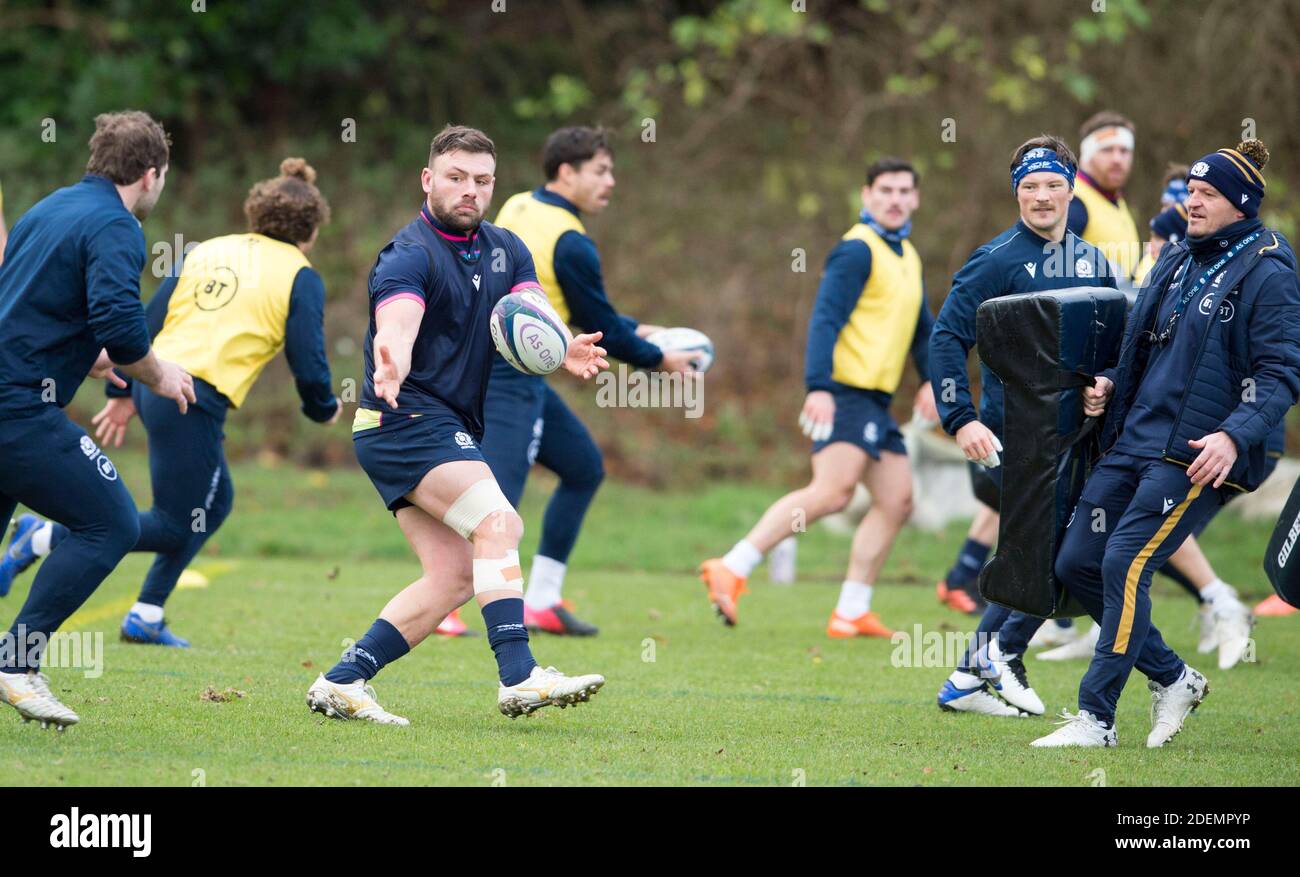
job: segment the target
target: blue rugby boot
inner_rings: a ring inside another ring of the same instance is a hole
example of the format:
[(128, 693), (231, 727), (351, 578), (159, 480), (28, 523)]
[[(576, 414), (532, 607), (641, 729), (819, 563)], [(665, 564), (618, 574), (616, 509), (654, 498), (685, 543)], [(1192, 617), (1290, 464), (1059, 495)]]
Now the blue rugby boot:
[(146, 644), (153, 644), (181, 648), (190, 648), (190, 642), (176, 635), (168, 628), (164, 619), (156, 623), (146, 622), (136, 611), (130, 611), (123, 620), (120, 632), (122, 641)]
[(0, 560), (0, 597), (7, 596), (15, 577), (30, 567), (38, 558), (31, 548), (32, 536), (44, 522), (35, 515), (23, 514), (13, 522), (13, 535), (8, 546)]

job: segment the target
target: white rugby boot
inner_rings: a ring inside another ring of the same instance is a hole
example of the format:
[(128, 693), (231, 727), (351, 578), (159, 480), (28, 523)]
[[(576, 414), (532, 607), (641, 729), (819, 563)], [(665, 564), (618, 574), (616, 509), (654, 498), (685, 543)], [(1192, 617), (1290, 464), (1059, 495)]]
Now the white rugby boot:
[(1026, 669), (1020, 655), (1003, 655), (996, 639), (989, 646), (988, 655), (990, 663), (999, 675), (997, 689), (1000, 696), (1010, 704), (1018, 709), (1033, 715), (1042, 715), (1045, 711), (1045, 706), (1040, 698), (1028, 683)]
[(0, 673), (0, 699), (14, 707), (25, 721), (39, 721), (42, 729), (53, 725), (59, 732), (79, 721), (79, 715), (58, 700), (49, 688), (47, 676), (37, 671), (30, 671), (26, 673)]
[(1167, 687), (1161, 686), (1152, 680), (1147, 683), (1152, 695), (1151, 713), (1152, 729), (1147, 739), (1147, 748), (1159, 748), (1179, 733), (1187, 716), (1198, 707), (1208, 694), (1209, 689), (1208, 680), (1192, 667), (1186, 665), (1178, 681)]
[(528, 678), (513, 686), (499, 685), (498, 708), (502, 714), (513, 719), (521, 715), (527, 716), (536, 710), (549, 705), (554, 705), (563, 708), (587, 701), (605, 684), (605, 678), (597, 674), (590, 674), (573, 677), (566, 676), (555, 668), (535, 666)]
[(1078, 660), (1090, 660), (1094, 654), (1100, 634), (1100, 626), (1095, 622), (1087, 632), (1065, 644), (1047, 651), (1038, 653), (1035, 657), (1040, 660), (1055, 661)]
[(937, 696), (937, 704), (942, 711), (965, 712), (1002, 717), (1028, 717), (1025, 713), (994, 695), (990, 690), (988, 683), (983, 681), (971, 688), (960, 688), (949, 678), (944, 684)]
[(361, 719), (381, 724), (406, 726), (410, 724), (408, 719), (386, 711), (377, 702), (374, 689), (359, 679), (349, 684), (337, 684), (326, 679), (321, 673), (307, 692), (306, 702), (311, 710), (336, 719)]
[(1251, 645), (1251, 634), (1255, 621), (1254, 613), (1245, 604), (1234, 598), (1220, 597), (1214, 601), (1213, 614), (1213, 624), (1218, 651), (1218, 665), (1221, 670), (1231, 669), (1242, 659)]
[(1090, 713), (1082, 710), (1074, 715), (1063, 709), (1056, 723), (1059, 727), (1050, 734), (1032, 741), (1030, 746), (1038, 748), (1083, 747), (1101, 748), (1117, 746), (1117, 730), (1113, 727), (1107, 728)]

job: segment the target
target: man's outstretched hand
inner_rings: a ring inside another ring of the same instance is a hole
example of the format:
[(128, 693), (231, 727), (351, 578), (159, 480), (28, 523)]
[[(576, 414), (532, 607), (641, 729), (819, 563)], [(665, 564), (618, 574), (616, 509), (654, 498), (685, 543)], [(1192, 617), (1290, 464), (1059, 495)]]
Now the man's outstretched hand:
[(609, 368), (609, 362), (604, 358), (608, 352), (596, 344), (604, 334), (599, 332), (576, 335), (569, 344), (563, 364), (569, 372), (583, 379), (590, 379), (603, 370)]

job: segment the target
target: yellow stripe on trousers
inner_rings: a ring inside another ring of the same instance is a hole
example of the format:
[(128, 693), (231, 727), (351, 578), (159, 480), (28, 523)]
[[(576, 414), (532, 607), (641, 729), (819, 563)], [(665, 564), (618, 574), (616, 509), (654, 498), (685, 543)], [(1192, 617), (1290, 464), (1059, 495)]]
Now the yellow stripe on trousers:
[(1170, 513), (1157, 531), (1135, 557), (1128, 570), (1125, 581), (1123, 606), (1112, 652), (1116, 654), (1125, 654), (1129, 644), (1135, 610), (1138, 583), (1148, 561), (1154, 553), (1176, 526), (1190, 504), (1199, 496), (1203, 485), (1193, 484), (1186, 498)]

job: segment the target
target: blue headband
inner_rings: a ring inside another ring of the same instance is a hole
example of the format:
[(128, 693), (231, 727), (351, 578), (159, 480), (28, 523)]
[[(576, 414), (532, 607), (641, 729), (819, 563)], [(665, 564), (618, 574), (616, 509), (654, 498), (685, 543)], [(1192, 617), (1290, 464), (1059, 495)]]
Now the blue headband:
[(1188, 197), (1188, 189), (1186, 179), (1174, 179), (1169, 181), (1161, 196), (1161, 204), (1166, 207), (1184, 203)]
[(1056, 173), (1064, 177), (1071, 188), (1074, 188), (1075, 174), (1075, 167), (1060, 160), (1056, 151), (1045, 147), (1040, 147), (1026, 151), (1020, 162), (1013, 170), (1011, 176), (1011, 184), (1013, 195), (1017, 192), (1020, 181), (1028, 174), (1038, 172)]

